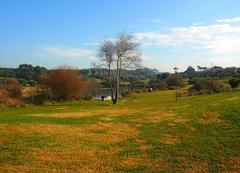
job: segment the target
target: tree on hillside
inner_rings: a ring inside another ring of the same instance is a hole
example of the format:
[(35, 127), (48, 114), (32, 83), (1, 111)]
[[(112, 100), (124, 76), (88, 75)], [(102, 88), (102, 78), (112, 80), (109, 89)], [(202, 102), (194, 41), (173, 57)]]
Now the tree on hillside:
[(231, 88), (235, 89), (236, 88), (240, 85), (240, 80), (238, 79), (231, 79), (230, 78), (229, 83), (231, 86)]
[(59, 101), (62, 100), (68, 100), (77, 99), (81, 97), (84, 90), (85, 82), (77, 71), (69, 67), (64, 67), (54, 70), (50, 71), (49, 73), (42, 76), (40, 82), (41, 84), (45, 85), (51, 89), (54, 99)]
[(175, 74), (171, 74), (167, 80), (166, 81), (169, 89), (173, 89), (177, 87), (181, 87), (180, 88), (185, 86), (185, 85), (184, 81), (183, 76), (179, 75), (181, 74), (176, 73)]
[(189, 66), (186, 71), (185, 71), (182, 73), (188, 77), (193, 77), (196, 73), (195, 69), (191, 66)]
[(167, 72), (163, 73), (157, 74), (156, 78), (160, 80), (165, 80), (170, 77), (171, 74)]
[(154, 79), (150, 79), (148, 82), (148, 85), (152, 88), (156, 90), (167, 90), (168, 86), (166, 82), (162, 80), (156, 79), (158, 78), (152, 78)]
[(139, 66), (141, 61), (141, 58), (139, 50), (139, 45), (136, 41), (136, 37), (132, 34), (120, 33), (114, 41), (110, 40), (105, 40), (101, 43), (99, 53), (100, 60), (107, 69), (108, 71), (108, 81), (111, 92), (112, 103), (117, 104), (119, 92), (120, 84), (121, 77), (124, 70), (131, 69), (135, 68)]

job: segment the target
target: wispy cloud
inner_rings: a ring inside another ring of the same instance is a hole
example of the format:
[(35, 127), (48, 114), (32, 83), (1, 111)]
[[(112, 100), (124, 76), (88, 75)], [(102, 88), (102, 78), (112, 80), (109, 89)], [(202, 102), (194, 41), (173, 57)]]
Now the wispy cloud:
[(55, 56), (57, 57), (74, 58), (79, 58), (86, 57), (94, 55), (94, 53), (92, 51), (84, 49), (76, 48), (72, 48), (60, 46), (55, 46), (57, 47), (42, 47), (41, 50), (45, 53), (49, 55)]
[(159, 23), (159, 24), (163, 23), (163, 21), (159, 19), (141, 19), (138, 21), (142, 22), (155, 23)]
[(240, 17), (236, 17), (234, 18), (219, 19), (215, 21), (217, 22), (220, 23), (227, 23), (236, 22), (240, 22)]
[(171, 28), (168, 32), (164, 33), (150, 32), (143, 32), (135, 33), (139, 41), (143, 42), (143, 46), (152, 46), (173, 47), (178, 48), (189, 47), (195, 49), (207, 49), (215, 53), (240, 53), (240, 25), (232, 25), (229, 23), (214, 23), (216, 24), (195, 26), (195, 25), (184, 27), (177, 27)]

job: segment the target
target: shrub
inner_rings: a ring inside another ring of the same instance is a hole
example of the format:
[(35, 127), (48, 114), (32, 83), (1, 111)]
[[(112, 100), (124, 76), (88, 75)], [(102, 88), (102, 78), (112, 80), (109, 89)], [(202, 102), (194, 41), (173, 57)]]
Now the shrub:
[(231, 90), (231, 86), (227, 83), (222, 82), (224, 81), (217, 80), (219, 81), (214, 81), (214, 85), (213, 89), (214, 87), (213, 91), (218, 93), (219, 92), (223, 92), (230, 91)]
[(77, 99), (81, 97), (83, 93), (84, 89), (85, 83), (81, 76), (77, 72), (77, 71), (69, 67), (62, 67), (64, 68), (59, 68), (55, 70), (53, 70), (48, 74), (43, 75), (41, 78), (40, 83), (47, 86), (48, 87), (52, 90), (53, 98), (58, 101), (69, 100)]
[(240, 79), (231, 79), (230, 78), (229, 83), (231, 86), (231, 88), (235, 89), (236, 88), (240, 85)]
[(13, 78), (8, 78), (3, 86), (8, 93), (10, 97), (18, 99), (20, 99), (21, 95), (21, 90), (22, 86), (20, 84), (17, 79)]
[(5, 88), (1, 87), (0, 90), (0, 103), (4, 103), (2, 104), (12, 107), (17, 107), (19, 105), (23, 105), (21, 101), (20, 100), (20, 99), (10, 97), (9, 93)]
[(18, 81), (14, 78), (9, 78), (5, 80), (4, 81), (0, 87), (0, 102), (4, 104), (9, 106), (13, 106), (15, 107), (19, 105), (22, 105), (21, 98), (21, 91), (22, 87)]
[(215, 80), (211, 78), (193, 78), (190, 83), (193, 85), (190, 89), (191, 90), (195, 90), (200, 94), (208, 94), (212, 92), (217, 92), (215, 93), (221, 92), (230, 91), (231, 89), (230, 85), (221, 80)]
[(159, 90), (164, 90), (168, 89), (168, 86), (166, 82), (158, 79), (150, 79), (148, 82), (148, 84), (151, 88)]
[(185, 86), (185, 84), (182, 76), (178, 74), (173, 74), (171, 75), (170, 75), (166, 81), (169, 89), (173, 89), (177, 87), (176, 86), (180, 87), (180, 88)]
[(24, 98), (24, 102), (30, 104), (43, 104), (48, 101), (52, 98), (52, 94), (50, 90), (46, 88), (34, 87), (35, 88), (31, 87), (29, 88), (33, 90), (30, 94), (28, 93), (26, 94)]
[(188, 93), (189, 93), (189, 96), (193, 96), (198, 95), (198, 92), (194, 89), (190, 89)]

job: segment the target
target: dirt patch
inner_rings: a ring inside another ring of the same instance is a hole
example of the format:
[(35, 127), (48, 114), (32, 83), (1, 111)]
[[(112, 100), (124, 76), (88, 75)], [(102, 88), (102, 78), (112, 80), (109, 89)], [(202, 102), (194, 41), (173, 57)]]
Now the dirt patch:
[[(110, 144), (119, 142), (124, 141), (130, 138), (132, 138), (137, 137), (139, 132), (134, 128), (130, 127), (128, 124), (120, 123), (98, 123), (86, 127), (86, 129), (89, 133), (88, 135), (91, 139), (102, 142), (106, 144)], [(95, 131), (97, 130), (103, 130), (107, 132), (103, 134), (90, 133), (93, 131)]]
[(220, 119), (219, 117), (220, 117), (218, 113), (216, 112), (206, 112), (208, 111), (204, 112), (202, 116), (198, 121), (200, 124), (223, 124), (225, 123), (224, 120)]

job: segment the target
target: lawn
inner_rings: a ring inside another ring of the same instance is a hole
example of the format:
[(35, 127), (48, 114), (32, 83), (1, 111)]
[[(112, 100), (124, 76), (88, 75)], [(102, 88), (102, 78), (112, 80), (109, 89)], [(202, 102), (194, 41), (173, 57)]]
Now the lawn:
[(177, 103), (175, 100), (174, 91), (162, 91), (150, 93), (141, 93), (128, 98), (126, 102), (120, 101), (119, 105), (113, 107), (109, 102), (93, 101), (85, 101), (58, 103), (49, 105), (39, 106), (28, 105), (23, 108), (14, 108), (0, 107), (0, 172), (114, 172), (183, 172), (190, 173), (197, 172), (201, 173), (210, 172), (238, 172), (240, 168), (240, 92), (236, 91), (218, 94), (188, 97), (181, 97)]

